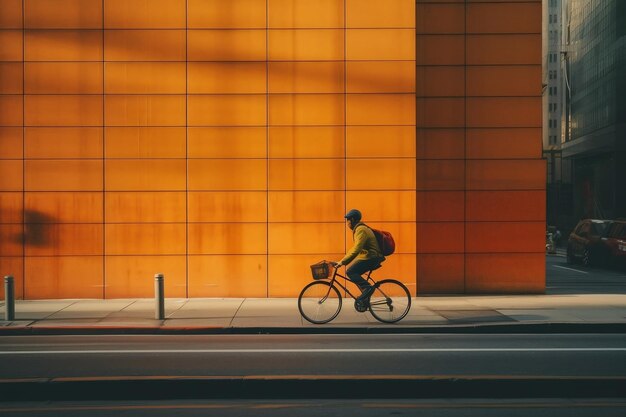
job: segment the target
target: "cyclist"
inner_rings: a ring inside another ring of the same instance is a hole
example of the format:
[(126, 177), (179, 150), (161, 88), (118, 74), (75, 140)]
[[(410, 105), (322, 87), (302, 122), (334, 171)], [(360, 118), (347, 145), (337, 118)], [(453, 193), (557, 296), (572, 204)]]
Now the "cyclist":
[(348, 265), (353, 262), (348, 268), (346, 272), (349, 279), (358, 286), (362, 293), (356, 300), (361, 302), (369, 297), (374, 289), (361, 275), (366, 272), (377, 267), (385, 260), (376, 238), (373, 232), (368, 226), (361, 222), (362, 216), (361, 212), (356, 209), (352, 209), (343, 217), (346, 219), (347, 225), (353, 232), (353, 238), (354, 244), (341, 261), (332, 263), (336, 266)]

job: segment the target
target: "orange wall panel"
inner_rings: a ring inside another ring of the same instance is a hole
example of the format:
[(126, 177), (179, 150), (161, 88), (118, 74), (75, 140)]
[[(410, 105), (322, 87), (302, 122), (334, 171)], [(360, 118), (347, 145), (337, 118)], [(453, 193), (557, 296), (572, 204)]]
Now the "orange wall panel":
[(346, 107), (347, 125), (415, 125), (415, 96), (412, 94), (348, 94)]
[(95, 298), (102, 298), (103, 292), (103, 256), (52, 256), (48, 257), (25, 257), (24, 298), (29, 299), (80, 298), (90, 299)]
[[(0, 274), (3, 276), (10, 275), (14, 277), (14, 287), (15, 299), (20, 300), (25, 299), (24, 294), (24, 259), (22, 256), (16, 257), (12, 257), (0, 256)], [(5, 300), (4, 282), (0, 289), (0, 298)]]
[(266, 223), (190, 223), (188, 226), (188, 253), (191, 255), (207, 255), (211, 254), (220, 255), (261, 255), (267, 253), (267, 231), (268, 227)]
[[(340, 61), (334, 62), (321, 62), (270, 62), (268, 65), (269, 71), (267, 80), (270, 93), (344, 93), (344, 80), (345, 76), (344, 67), (344, 62)], [(265, 74), (263, 74), (263, 84), (265, 84)]]
[[(105, 88), (105, 93), (110, 94), (185, 94), (186, 90), (186, 63), (164, 62), (107, 62), (105, 65), (105, 78), (104, 82)], [(102, 75), (99, 81), (102, 84)]]
[(21, 160), (0, 160), (0, 191), (23, 191), (23, 164)]
[(345, 151), (345, 127), (341, 126), (273, 126), (268, 128), (269, 142), (268, 156), (271, 158), (343, 158)]
[(417, 256), (417, 281), (418, 295), (437, 294), (461, 294), (465, 292), (465, 256), (462, 254), (421, 254)]
[(22, 224), (0, 224), (0, 252), (1, 256), (5, 257), (22, 256), (24, 252), (22, 244), (23, 240), (24, 232)]
[(462, 160), (422, 160), (416, 164), (417, 173), (416, 186), (417, 191), (440, 190), (455, 190), (453, 191), (463, 190), (465, 185), (465, 162)]
[[(532, 64), (537, 65), (541, 65), (541, 34), (524, 34), (470, 35), (467, 36), (467, 65), (527, 65)], [(515, 44), (515, 48), (510, 46)]]
[(470, 33), (541, 33), (542, 29), (542, 7), (541, 2), (509, 3), (502, 4), (494, 3), (476, 3), (467, 5), (467, 32)]
[(25, 218), (27, 223), (102, 223), (104, 218), (103, 213), (103, 195), (99, 192), (65, 192), (56, 191), (52, 192), (26, 192), (24, 196), (25, 210)]
[(21, 192), (0, 192), (0, 224), (15, 223), (21, 224), (23, 221), (23, 210), (24, 206), (23, 201), (24, 197)]
[(26, 160), (24, 164), (24, 169), (25, 189), (28, 191), (101, 191), (103, 187), (103, 164), (102, 160), (91, 160), (73, 159), (71, 160)]
[(344, 0), (318, 0), (314, 2), (306, 0), (268, 0), (268, 26), (271, 28), (342, 28), (344, 25)]
[[(103, 130), (99, 127), (27, 127), (24, 129), (25, 135), (25, 157), (28, 159), (57, 159), (102, 158), (103, 148)], [(63, 147), (58, 145), (63, 143)]]
[(437, 129), (423, 129), (417, 128), (416, 153), (417, 159), (463, 159), (465, 156), (465, 140), (466, 130), (462, 128), (452, 129), (447, 129), (443, 128)]
[(172, 191), (185, 190), (186, 182), (186, 163), (185, 159), (129, 159), (119, 160), (109, 159), (105, 161), (105, 189), (108, 191)]
[(267, 255), (193, 255), (188, 257), (189, 272), (188, 297), (249, 297), (258, 298), (267, 296)]
[(118, 298), (141, 297), (149, 298), (154, 297), (154, 275), (158, 273), (164, 273), (164, 293), (166, 298), (186, 297), (186, 256), (105, 256), (105, 265), (107, 273), (105, 280), (105, 290), (106, 298)]
[(415, 63), (412, 61), (369, 61), (365, 62), (347, 62), (347, 93), (414, 93), (416, 83), (415, 70)]
[(187, 129), (187, 154), (189, 158), (264, 158), (267, 154), (267, 128), (263, 127), (195, 127)]
[(102, 28), (102, 0), (26, 0), (24, 14), (25, 28), (30, 29), (97, 29)]
[(188, 192), (188, 222), (200, 222), (267, 222), (267, 204), (268, 206), (267, 194), (265, 191), (257, 192), (218, 191), (214, 192)]
[(266, 29), (266, 0), (231, 0), (227, 1), (219, 0), (187, 0), (187, 20), (189, 29), (216, 28), (234, 29), (253, 28)]
[(109, 158), (186, 158), (186, 129), (183, 127), (106, 127), (104, 131), (106, 139), (105, 156)]
[(191, 191), (206, 191), (210, 190), (221, 191), (265, 191), (267, 188), (267, 160), (263, 159), (195, 159), (188, 160), (187, 189)]
[[(438, 2), (423, 2), (422, 4), (418, 1), (416, 5), (416, 32), (419, 34), (463, 34), (465, 30), (465, 4), (435, 4)], [(455, 3), (454, 2), (440, 2), (438, 3)]]
[(188, 108), (187, 113), (188, 126), (261, 126), (266, 124), (266, 112), (267, 100), (265, 95), (251, 95), (193, 95), (188, 96), (187, 102)]
[(3, 29), (21, 28), (23, 19), (22, 14), (22, 10), (23, 0), (3, 0), (2, 5), (2, 12), (0, 15), (0, 28)]
[(485, 129), (469, 129), (466, 131), (467, 139), (467, 159), (527, 159), (538, 158), (541, 156), (542, 148), (541, 136), (542, 132), (541, 128), (507, 128)]
[(105, 233), (106, 239), (104, 251), (106, 255), (185, 255), (186, 247), (186, 225), (183, 223), (160, 223), (138, 224), (112, 224), (110, 223), (105, 225)]
[(367, 158), (386, 157), (411, 157), (415, 156), (415, 146), (416, 142), (414, 126), (350, 126), (346, 128), (346, 135), (347, 157)]
[(30, 61), (102, 61), (103, 56), (102, 31), (90, 30), (33, 30), (25, 32), (25, 41), (24, 48), (25, 60)]
[(424, 254), (433, 254), (440, 253), (453, 254), (451, 253), (461, 254), (465, 252), (464, 235), (465, 237), (464, 222), (433, 222), (431, 223), (417, 223), (417, 253)]
[(268, 35), (268, 52), (269, 60), (274, 61), (325, 61), (342, 60), (344, 57), (344, 30), (326, 29), (298, 29), (292, 30), (288, 29), (274, 30), (270, 29)]
[(25, 254), (27, 257), (34, 256), (56, 257), (61, 256), (100, 256), (103, 252), (103, 224), (61, 224), (27, 223), (25, 226)]
[(345, 162), (341, 159), (275, 159), (269, 161), (269, 168), (268, 183), (269, 190), (341, 190), (344, 186), (344, 172)]
[(457, 128), (464, 127), (466, 121), (464, 115), (466, 98), (417, 98), (416, 107), (416, 123), (418, 127), (439, 128)]
[(104, 26), (108, 29), (116, 29), (127, 28), (131, 29), (144, 28), (148, 29), (155, 28), (169, 29), (182, 28), (186, 28), (186, 0), (141, 0), (137, 1), (115, 0), (106, 0), (104, 3)]
[(0, 159), (21, 159), (23, 156), (23, 127), (0, 127)]
[(382, 269), (376, 271), (371, 275), (378, 280), (389, 278), (396, 279), (402, 282), (409, 290), (412, 295), (416, 294), (417, 269), (416, 262), (416, 254), (394, 254), (394, 256), (390, 256), (384, 261)]
[[(363, 214), (363, 219), (366, 223), (371, 221), (374, 222), (391, 221), (414, 222), (416, 218), (416, 194), (413, 190), (399, 191), (381, 191), (346, 191), (346, 211), (353, 207), (358, 207)], [(339, 218), (343, 219), (343, 215)]]
[(267, 199), (268, 209), (268, 222), (334, 222), (341, 221), (345, 213), (344, 207), (345, 193), (342, 191), (281, 191), (277, 192), (269, 192)]
[(412, 29), (348, 29), (346, 36), (346, 60), (407, 60), (411, 61), (415, 59), (415, 31)]
[(546, 167), (545, 160), (537, 159), (532, 160), (467, 160), (466, 180), (467, 182), (466, 188), (469, 190), (545, 190), (546, 185), (545, 178)]
[[(252, 93), (261, 94), (265, 93), (267, 88), (266, 71), (266, 62), (190, 62), (188, 65), (188, 91), (192, 94), (247, 94)], [(184, 92), (184, 77), (182, 82)]]
[(349, 28), (386, 28), (393, 27), (414, 28), (416, 23), (415, 20), (415, 0), (345, 0), (346, 6), (346, 26)]
[[(270, 255), (336, 253), (340, 253), (344, 251), (344, 239), (342, 238), (345, 228), (344, 222), (339, 223), (270, 223), (268, 226), (268, 240), (269, 244), (268, 251)], [(315, 239), (310, 238), (315, 235)]]
[(44, 95), (32, 96), (26, 95), (24, 107), (25, 117), (24, 124), (30, 126), (102, 126), (102, 112), (103, 102), (101, 95)]
[(503, 293), (507, 294), (516, 293), (545, 293), (545, 254), (541, 253), (531, 254), (467, 254), (466, 259), (466, 290), (470, 293)]
[(300, 255), (296, 254), (284, 255), (269, 255), (269, 263), (267, 283), (268, 291), (268, 297), (292, 297), (297, 296), (304, 286), (313, 280), (311, 274), (310, 265), (314, 264), (324, 259), (338, 261), (345, 255), (341, 251), (330, 254), (326, 253), (306, 254)]
[(0, 45), (4, 46), (0, 50), (0, 61), (22, 61), (23, 57), (23, 32), (20, 30), (0, 30)]
[(517, 97), (513, 98), (467, 98), (467, 127), (536, 127), (538, 128), (542, 126), (541, 97)]
[(413, 158), (395, 159), (387, 158), (385, 159), (349, 159), (346, 163), (346, 190), (415, 190), (416, 162)]
[(466, 217), (468, 221), (540, 221), (544, 220), (546, 211), (546, 193), (543, 191), (470, 191), (466, 193)]
[(23, 96), (19, 95), (0, 95), (0, 126), (21, 126), (23, 123)]
[(185, 61), (186, 57), (186, 30), (110, 30), (105, 32), (105, 44), (104, 57), (105, 61)]
[(466, 253), (472, 253), (544, 253), (545, 249), (545, 222), (540, 221), (538, 222), (466, 222), (465, 226), (466, 236)]
[(461, 97), (465, 96), (465, 71), (463, 66), (418, 66), (415, 73), (416, 93), (418, 97)]
[(415, 48), (416, 52), (415, 60), (417, 65), (437, 65), (441, 66), (450, 65), (465, 65), (465, 35), (421, 35), (417, 37)]
[(271, 95), (269, 98), (269, 124), (273, 126), (288, 125), (340, 125), (344, 123), (344, 114), (345, 110), (344, 101), (344, 96), (340, 94), (293, 94), (291, 95)]
[(465, 205), (465, 193), (462, 191), (420, 191), (416, 193), (416, 198), (417, 221), (424, 222), (453, 222), (464, 221), (465, 217), (464, 209)]
[(542, 92), (542, 69), (540, 65), (534, 65), (522, 66), (519, 65), (515, 66), (469, 66), (466, 68), (467, 88), (467, 96), (541, 96)]
[(106, 216), (105, 223), (141, 223), (174, 222), (186, 222), (186, 192), (167, 192), (163, 191), (151, 192), (135, 192), (106, 192), (104, 199), (104, 211)]
[(0, 62), (0, 94), (23, 94), (23, 72), (24, 64), (17, 62)]
[(192, 30), (187, 32), (187, 59), (190, 61), (266, 61), (266, 30)]
[(185, 126), (185, 95), (106, 95), (104, 101), (104, 112), (105, 124), (111, 126)]

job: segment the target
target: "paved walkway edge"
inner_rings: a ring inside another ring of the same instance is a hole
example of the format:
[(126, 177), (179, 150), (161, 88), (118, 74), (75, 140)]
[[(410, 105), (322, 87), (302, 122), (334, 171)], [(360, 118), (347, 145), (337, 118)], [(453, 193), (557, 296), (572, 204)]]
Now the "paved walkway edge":
[(581, 334), (626, 333), (626, 323), (551, 323), (533, 323), (481, 324), (435, 326), (415, 326), (407, 327), (391, 325), (386, 326), (358, 327), (348, 327), (332, 325), (325, 325), (305, 327), (205, 327), (200, 326), (188, 327), (158, 326), (48, 326), (8, 326), (0, 327), (0, 336), (55, 335), (109, 335), (118, 334), (139, 335), (168, 334), (415, 334), (430, 333), (453, 334), (457, 333), (468, 334), (535, 334), (566, 333)]
[(348, 376), (286, 376), (155, 377), (71, 378), (0, 380), (0, 401), (85, 400), (131, 400), (198, 399), (246, 399), (363, 398), (580, 398), (622, 398), (626, 388), (626, 377), (589, 377), (561, 376), (551, 377), (529, 376), (370, 376), (366, 375)]

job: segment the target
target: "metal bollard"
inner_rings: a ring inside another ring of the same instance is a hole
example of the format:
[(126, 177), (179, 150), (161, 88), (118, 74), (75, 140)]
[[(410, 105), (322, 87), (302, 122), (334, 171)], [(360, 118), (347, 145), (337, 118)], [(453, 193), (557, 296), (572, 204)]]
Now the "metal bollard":
[(13, 276), (9, 275), (4, 277), (5, 299), (5, 321), (13, 321), (15, 318), (15, 303), (14, 284), (14, 280)]
[(155, 281), (155, 319), (160, 320), (165, 320), (164, 290), (164, 275), (160, 273), (154, 275)]

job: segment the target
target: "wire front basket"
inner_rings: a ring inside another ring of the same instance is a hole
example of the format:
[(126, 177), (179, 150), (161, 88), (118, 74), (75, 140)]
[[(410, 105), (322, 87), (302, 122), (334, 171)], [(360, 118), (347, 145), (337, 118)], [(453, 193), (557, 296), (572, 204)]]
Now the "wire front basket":
[(317, 280), (326, 279), (330, 277), (331, 270), (330, 263), (324, 260), (310, 266), (313, 278), (313, 279)]

